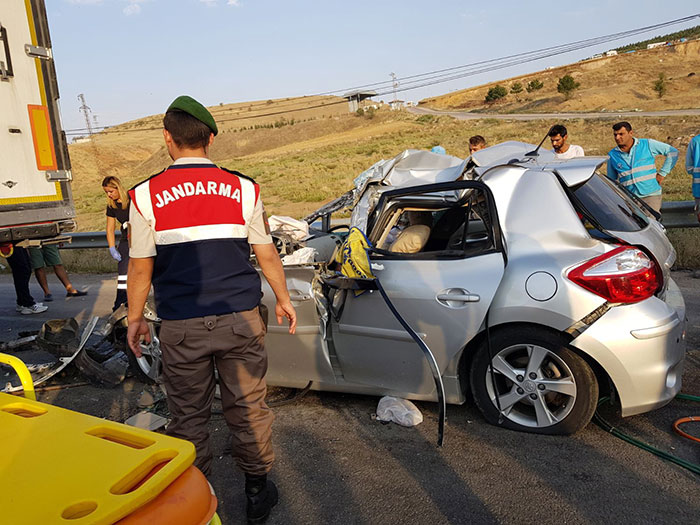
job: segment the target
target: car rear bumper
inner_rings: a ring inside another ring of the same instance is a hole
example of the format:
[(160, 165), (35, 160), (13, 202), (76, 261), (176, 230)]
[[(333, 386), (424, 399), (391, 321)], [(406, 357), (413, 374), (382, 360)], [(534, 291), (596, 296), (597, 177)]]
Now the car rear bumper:
[(685, 355), (685, 335), (686, 321), (684, 300), (675, 282), (671, 279), (663, 300), (656, 297), (634, 304), (613, 307), (577, 338), (570, 343), (596, 360), (609, 375), (618, 393), (623, 417), (643, 413), (665, 405), (681, 391), (683, 366)]

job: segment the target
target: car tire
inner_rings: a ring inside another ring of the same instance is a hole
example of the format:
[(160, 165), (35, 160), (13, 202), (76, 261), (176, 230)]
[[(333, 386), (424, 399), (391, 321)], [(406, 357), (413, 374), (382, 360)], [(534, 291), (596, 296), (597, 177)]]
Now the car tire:
[(159, 336), (158, 338), (159, 326), (149, 321), (148, 325), (151, 337), (151, 343), (141, 343), (142, 357), (137, 359), (130, 348), (125, 348), (125, 352), (128, 358), (130, 367), (135, 376), (142, 382), (148, 384), (154, 384), (160, 382), (162, 370), (162, 361)]
[[(494, 376), (503, 414), (500, 424), (508, 429), (541, 434), (573, 434), (587, 425), (594, 413), (599, 393), (597, 379), (592, 369), (583, 358), (567, 346), (563, 337), (537, 327), (521, 326), (491, 331), (491, 351), (494, 357)], [(499, 425), (499, 415), (492, 381), (488, 346), (485, 339), (474, 357), (470, 372), (470, 384), (475, 403), (489, 423)]]

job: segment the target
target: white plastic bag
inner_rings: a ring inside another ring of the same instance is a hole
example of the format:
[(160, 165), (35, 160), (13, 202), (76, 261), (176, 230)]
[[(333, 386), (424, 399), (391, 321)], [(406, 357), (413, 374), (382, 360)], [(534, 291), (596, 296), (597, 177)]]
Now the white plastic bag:
[(300, 249), (299, 249), (289, 255), (284, 256), (282, 259), (282, 263), (284, 266), (288, 265), (299, 264), (309, 264), (314, 262), (316, 257), (317, 253), (315, 249), (311, 247), (305, 247)]
[(417, 407), (410, 401), (400, 398), (386, 396), (381, 398), (378, 404), (376, 413), (378, 421), (391, 421), (403, 426), (409, 427), (419, 425), (423, 420), (423, 416)]

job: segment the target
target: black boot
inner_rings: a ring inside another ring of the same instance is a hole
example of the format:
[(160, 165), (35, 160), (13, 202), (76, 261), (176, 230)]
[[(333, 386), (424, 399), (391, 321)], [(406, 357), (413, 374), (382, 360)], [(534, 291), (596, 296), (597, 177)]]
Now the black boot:
[(272, 481), (268, 481), (266, 475), (256, 476), (245, 474), (245, 490), (247, 501), (247, 519), (249, 524), (257, 524), (264, 523), (269, 516), (272, 508), (278, 501), (278, 492), (276, 486)]

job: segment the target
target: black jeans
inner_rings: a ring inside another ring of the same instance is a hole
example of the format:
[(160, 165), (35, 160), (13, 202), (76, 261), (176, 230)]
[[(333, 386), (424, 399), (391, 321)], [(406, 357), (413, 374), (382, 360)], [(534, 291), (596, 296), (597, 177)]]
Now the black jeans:
[(32, 267), (28, 251), (24, 248), (14, 246), (14, 253), (7, 260), (12, 270), (14, 285), (17, 298), (17, 305), (25, 307), (29, 307), (35, 304), (35, 302), (29, 291), (29, 283), (32, 272)]

